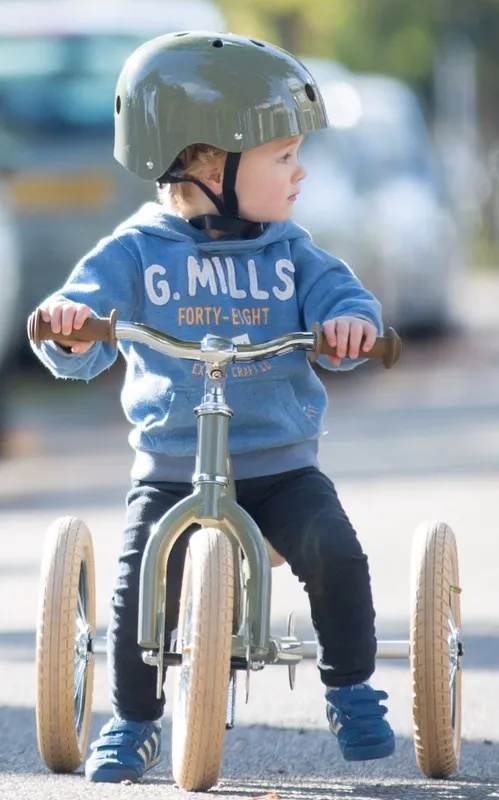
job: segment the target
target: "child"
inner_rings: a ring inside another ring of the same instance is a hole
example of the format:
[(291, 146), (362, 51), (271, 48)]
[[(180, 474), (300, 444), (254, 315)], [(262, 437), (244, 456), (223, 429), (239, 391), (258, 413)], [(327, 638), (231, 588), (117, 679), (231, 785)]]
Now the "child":
[[(323, 101), (314, 80), (302, 65), (282, 49), (229, 34), (188, 33), (163, 36), (142, 45), (126, 62), (118, 83), (115, 110), (115, 156), (127, 169), (158, 183), (160, 203), (148, 203), (80, 261), (61, 290), (42, 303), (42, 315), (56, 333), (68, 334), (92, 314), (106, 317), (115, 306), (120, 320), (137, 320), (183, 339), (201, 339), (208, 330), (226, 337), (246, 336), (252, 344), (322, 322), (328, 342), (338, 349), (331, 368), (349, 369), (359, 364), (381, 330), (380, 305), (345, 264), (314, 246), (307, 232), (289, 220), (305, 173), (298, 159), (298, 147), (307, 132), (328, 126)], [(306, 587), (319, 646), (318, 669), (325, 688), (327, 717), (345, 760), (365, 760), (390, 756), (394, 750), (394, 737), (380, 701), (388, 696), (369, 687), (375, 664), (376, 640), (368, 563), (330, 480), (318, 470), (317, 449), (326, 402), (325, 390), (302, 352), (232, 371), (227, 384), (227, 400), (235, 412), (229, 433), (238, 501), (252, 515), (266, 537)], [(125, 414), (134, 427), (129, 440), (135, 452), (124, 537), (108, 635), (110, 677), (114, 715), (93, 744), (85, 775), (93, 781), (137, 780), (159, 760), (164, 697), (156, 699), (154, 670), (143, 662), (137, 642), (138, 592), (141, 557), (152, 525), (177, 501), (190, 493), (195, 451), (195, 422), (192, 410), (203, 388), (198, 364), (171, 359), (138, 344), (123, 342), (119, 345), (127, 366), (122, 398)], [(113, 364), (117, 352), (105, 343), (43, 343), (35, 352), (56, 377), (90, 379)], [(179, 538), (168, 560), (166, 630), (176, 629), (186, 537)]]

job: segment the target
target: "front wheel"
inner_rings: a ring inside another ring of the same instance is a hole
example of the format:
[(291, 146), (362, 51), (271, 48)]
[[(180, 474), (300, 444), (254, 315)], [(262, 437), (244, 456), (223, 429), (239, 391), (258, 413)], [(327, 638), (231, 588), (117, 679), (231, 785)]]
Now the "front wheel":
[(200, 529), (191, 536), (186, 556), (182, 585), (176, 650), (182, 653), (182, 665), (176, 668), (172, 725), (172, 767), (174, 779), (179, 787), (186, 791), (206, 791), (217, 782), (223, 753), (230, 674), (234, 604), (234, 574), (233, 551), (230, 540), (217, 529)]
[(446, 778), (458, 768), (461, 738), (461, 659), (462, 655), (459, 576), (457, 546), (453, 531), (442, 522), (429, 522), (418, 527), (414, 536), (412, 553), (410, 651), (410, 661), (413, 695), (413, 716), (416, 759), (419, 767), (426, 776), (433, 778)]
[(43, 761), (54, 772), (72, 772), (81, 765), (88, 745), (93, 686), (94, 658), (91, 651), (92, 638), (95, 634), (95, 578), (92, 540), (87, 526), (78, 518), (64, 517), (55, 521), (48, 530), (44, 547), (40, 587), (36, 650), (36, 674), (37, 684), (36, 717), (38, 748)]

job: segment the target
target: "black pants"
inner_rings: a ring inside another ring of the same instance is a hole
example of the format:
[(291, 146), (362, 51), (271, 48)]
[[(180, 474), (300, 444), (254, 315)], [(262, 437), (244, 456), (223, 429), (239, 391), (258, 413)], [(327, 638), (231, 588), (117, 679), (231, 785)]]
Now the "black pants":
[[(373, 606), (367, 558), (341, 505), (332, 482), (316, 468), (311, 467), (275, 475), (238, 481), (236, 485), (238, 503), (251, 515), (277, 552), (283, 556), (308, 593), (312, 619), (319, 646), (318, 668), (325, 686), (342, 686), (367, 680), (373, 674), (376, 648)], [(192, 485), (184, 483), (164, 483), (146, 484), (135, 482), (127, 498), (127, 518), (116, 589), (113, 596), (108, 641), (108, 659), (113, 707), (118, 716), (139, 721), (162, 717), (164, 700), (156, 698), (156, 669), (143, 663), (137, 642), (138, 596), (141, 559), (151, 528), (173, 504), (191, 492)], [(168, 559), (166, 612), (166, 627), (169, 632), (177, 627), (180, 591), (187, 536), (180, 536)]]

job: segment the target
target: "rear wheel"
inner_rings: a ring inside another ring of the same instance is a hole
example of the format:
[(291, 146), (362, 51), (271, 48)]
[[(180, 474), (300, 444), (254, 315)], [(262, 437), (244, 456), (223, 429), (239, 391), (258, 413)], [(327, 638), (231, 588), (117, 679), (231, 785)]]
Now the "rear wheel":
[(55, 521), (49, 528), (44, 546), (39, 601), (36, 652), (36, 670), (37, 684), (36, 717), (38, 747), (43, 761), (53, 772), (71, 772), (80, 767), (88, 746), (93, 687), (94, 658), (91, 651), (92, 638), (95, 634), (95, 577), (92, 539), (87, 527), (80, 519), (65, 517)]
[(461, 637), (460, 594), (457, 547), (454, 532), (442, 522), (430, 522), (419, 526), (414, 537), (412, 555), (410, 660), (413, 694), (413, 714), (416, 760), (423, 773), (431, 778), (445, 778), (458, 768), (461, 739), (461, 660), (462, 652)]

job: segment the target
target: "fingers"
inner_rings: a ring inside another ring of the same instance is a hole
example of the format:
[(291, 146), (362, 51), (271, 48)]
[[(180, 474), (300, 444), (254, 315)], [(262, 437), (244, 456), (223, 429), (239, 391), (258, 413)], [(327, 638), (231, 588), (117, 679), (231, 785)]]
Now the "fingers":
[[(80, 330), (86, 320), (91, 316), (91, 312), (89, 308), (82, 304), (78, 304), (73, 320), (73, 330)], [(92, 346), (92, 342), (76, 342), (72, 344), (72, 353), (84, 353)]]
[(41, 316), (42, 320), (48, 324), (51, 320), (51, 316), (47, 306), (46, 306), (42, 304), (40, 306), (39, 304), (39, 309)]
[[(59, 332), (66, 336), (70, 335), (75, 330), (79, 330), (82, 326), (85, 320), (89, 315), (89, 309), (85, 306), (81, 304), (64, 304), (55, 309), (52, 316), (52, 328), (56, 333)], [(55, 330), (54, 324), (58, 324), (59, 330)]]
[(352, 359), (358, 358), (361, 344), (364, 334), (364, 323), (360, 320), (349, 321), (343, 320), (339, 322), (337, 338), (338, 338), (337, 353), (340, 358), (348, 357)]
[(91, 311), (89, 307), (80, 303), (61, 302), (63, 303), (58, 303), (42, 305), (40, 307), (41, 316), (44, 321), (51, 324), (52, 331), (57, 334), (61, 333), (66, 336), (70, 335), (72, 331), (81, 329), (84, 323), (91, 315)]
[(339, 317), (335, 319), (327, 320), (324, 324), (324, 332), (329, 345), (336, 348), (336, 356), (329, 357), (333, 364), (339, 365), (342, 359), (346, 357), (353, 359), (358, 359), (362, 352), (368, 352), (373, 346), (376, 340), (377, 332), (374, 326), (366, 321), (351, 317)]
[[(336, 347), (337, 343), (337, 319), (331, 319), (324, 322), (323, 327), (324, 334), (328, 343), (332, 347)], [(340, 358), (336, 356), (328, 355), (327, 357), (335, 366), (339, 366), (341, 362)]]
[(80, 330), (86, 320), (91, 316), (91, 312), (88, 306), (81, 304), (77, 304), (73, 320), (73, 330)]
[[(53, 333), (68, 336), (75, 330), (80, 330), (84, 323), (91, 315), (91, 311), (89, 307), (80, 303), (72, 303), (68, 301), (64, 302), (41, 304), (40, 309), (41, 317), (44, 322), (50, 323), (51, 327)], [(83, 342), (61, 341), (60, 343), (71, 347), (72, 353), (85, 353), (91, 346), (92, 342)]]
[[(42, 318), (45, 322), (50, 323), (53, 333), (58, 334), (62, 333), (66, 335), (70, 334), (73, 328), (72, 322), (75, 313), (73, 306), (63, 303), (58, 303), (54, 304), (48, 304), (40, 307)], [(64, 330), (63, 327), (63, 317), (64, 319)]]
[(367, 352), (371, 350), (375, 343), (377, 338), (377, 331), (374, 326), (368, 324), (364, 329), (364, 342), (362, 346), (362, 351)]
[(70, 344), (72, 352), (76, 354), (82, 354), (88, 351), (93, 344), (92, 342), (71, 342)]

